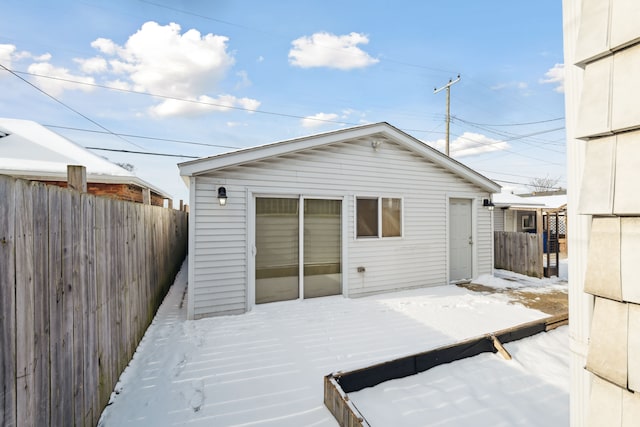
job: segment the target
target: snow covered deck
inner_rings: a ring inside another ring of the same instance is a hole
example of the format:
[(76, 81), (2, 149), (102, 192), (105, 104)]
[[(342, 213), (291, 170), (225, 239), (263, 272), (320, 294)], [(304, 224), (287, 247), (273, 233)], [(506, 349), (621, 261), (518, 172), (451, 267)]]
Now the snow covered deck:
[[(341, 296), (260, 305), (248, 314), (187, 321), (185, 299), (187, 273), (185, 264), (114, 392), (112, 403), (104, 411), (100, 426), (150, 425), (161, 426), (185, 425), (222, 426), (335, 426), (336, 422), (323, 403), (323, 376), (332, 372), (352, 369), (426, 350), (547, 316), (541, 312), (510, 303), (510, 299), (504, 294), (481, 294), (453, 285), (387, 294), (357, 299), (346, 299)], [(463, 386), (456, 386), (455, 397), (448, 392), (449, 388), (440, 381), (441, 399), (475, 399), (474, 391), (467, 395)], [(568, 371), (560, 370), (566, 374), (567, 389), (554, 396), (568, 412)], [(487, 393), (501, 392), (495, 387), (488, 387)]]

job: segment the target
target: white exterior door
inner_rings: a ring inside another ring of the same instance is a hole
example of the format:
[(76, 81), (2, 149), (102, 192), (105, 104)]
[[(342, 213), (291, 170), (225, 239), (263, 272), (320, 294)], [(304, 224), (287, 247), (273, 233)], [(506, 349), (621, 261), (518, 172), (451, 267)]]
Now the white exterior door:
[(450, 270), (449, 281), (454, 282), (468, 280), (472, 278), (473, 247), (473, 237), (471, 207), (471, 200), (467, 199), (457, 199), (451, 198), (449, 204), (449, 232), (450, 262)]

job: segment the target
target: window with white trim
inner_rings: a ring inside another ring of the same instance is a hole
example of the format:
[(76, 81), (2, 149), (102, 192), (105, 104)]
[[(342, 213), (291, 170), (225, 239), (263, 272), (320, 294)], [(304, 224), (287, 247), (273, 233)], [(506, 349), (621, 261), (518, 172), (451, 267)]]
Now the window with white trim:
[(375, 238), (398, 237), (402, 237), (402, 199), (398, 198), (368, 197), (356, 197), (356, 238)]

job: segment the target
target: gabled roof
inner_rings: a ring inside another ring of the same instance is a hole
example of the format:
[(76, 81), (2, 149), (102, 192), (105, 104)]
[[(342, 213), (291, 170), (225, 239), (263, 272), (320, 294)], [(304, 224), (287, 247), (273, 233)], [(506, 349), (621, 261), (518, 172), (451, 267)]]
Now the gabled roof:
[(391, 125), (385, 122), (380, 122), (308, 136), (230, 152), (178, 164), (181, 174), (189, 186), (188, 177), (204, 174), (224, 168), (284, 155), (350, 140), (371, 137), (372, 141), (378, 138), (387, 138), (403, 146), (411, 151), (492, 193), (499, 192), (501, 186), (463, 164), (451, 158)]
[(38, 180), (67, 181), (67, 165), (81, 165), (86, 167), (87, 182), (132, 184), (149, 189), (163, 197), (170, 197), (167, 193), (141, 179), (131, 172), (95, 154), (54, 132), (35, 122), (27, 120), (0, 118), (0, 173), (23, 178)]

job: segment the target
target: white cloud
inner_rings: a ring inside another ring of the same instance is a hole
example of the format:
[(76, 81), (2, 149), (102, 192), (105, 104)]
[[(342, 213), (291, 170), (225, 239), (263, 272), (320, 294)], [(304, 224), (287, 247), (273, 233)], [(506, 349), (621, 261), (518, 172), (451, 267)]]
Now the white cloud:
[(105, 54), (110, 55), (115, 55), (119, 48), (112, 40), (104, 38), (99, 38), (94, 41), (91, 44), (92, 47), (100, 51)]
[(13, 57), (16, 50), (16, 46), (8, 44), (0, 44), (0, 63), (11, 70)]
[(102, 57), (94, 57), (92, 58), (84, 59), (78, 58), (73, 60), (79, 64), (82, 71), (88, 74), (96, 74), (103, 73), (108, 70), (108, 65), (106, 60)]
[(205, 95), (202, 95), (196, 98), (188, 98), (188, 101), (184, 101), (175, 99), (165, 99), (159, 104), (154, 106), (149, 109), (150, 114), (155, 117), (161, 117), (190, 116), (206, 114), (216, 111), (223, 112), (239, 108), (251, 111), (255, 111), (259, 106), (261, 102), (247, 98), (238, 98), (232, 95), (221, 95), (217, 98), (213, 98)]
[(553, 90), (559, 93), (564, 93), (564, 64), (556, 64), (545, 73), (545, 78), (538, 81), (542, 84), (553, 84), (557, 85)]
[(369, 41), (368, 37), (363, 34), (353, 32), (347, 35), (340, 36), (324, 32), (320, 32), (307, 37), (305, 36), (297, 39), (292, 42), (293, 47), (288, 54), (290, 64), (303, 68), (324, 67), (346, 70), (357, 68), (364, 68), (380, 61), (372, 57), (367, 53), (358, 47), (359, 44), (367, 44)]
[(38, 56), (33, 57), (34, 60), (38, 62), (47, 62), (51, 60), (52, 56), (50, 53), (45, 53), (45, 54)]
[[(493, 139), (481, 134), (470, 132), (465, 132), (461, 135), (450, 142), (450, 155), (457, 158), (491, 152), (505, 150), (509, 148), (509, 144), (507, 142)], [(426, 141), (425, 143), (443, 152), (445, 151), (446, 139), (442, 139), (432, 142)]]
[(236, 75), (241, 80), (236, 84), (235, 88), (237, 89), (241, 89), (249, 87), (252, 83), (248, 77), (248, 73), (246, 71), (242, 70), (237, 72)]
[(319, 127), (327, 124), (326, 121), (334, 121), (338, 119), (340, 115), (333, 113), (322, 113), (322, 112), (314, 115), (305, 117), (302, 121), (302, 126), (306, 128), (312, 128)]
[(17, 61), (25, 59), (32, 59), (38, 62), (48, 62), (52, 56), (49, 52), (38, 56), (36, 56), (31, 53), (27, 51), (17, 51), (16, 45), (6, 44), (0, 44), (0, 63), (7, 67), (11, 69), (14, 61)]
[(44, 91), (53, 96), (57, 96), (66, 90), (79, 90), (85, 92), (90, 92), (95, 88), (91, 86), (74, 83), (72, 81), (90, 84), (95, 84), (94, 78), (71, 74), (66, 68), (56, 67), (46, 62), (32, 63), (28, 68), (28, 73), (43, 75), (63, 80), (39, 77), (34, 77), (37, 84)]
[[(166, 99), (149, 109), (152, 116), (161, 117), (183, 115), (195, 115), (215, 111), (227, 111), (232, 107), (239, 107), (254, 111), (260, 105), (259, 101), (247, 98), (237, 98), (231, 95), (223, 95), (212, 97), (205, 94), (214, 92), (236, 62), (233, 57), (227, 50), (227, 37), (210, 34), (203, 35), (193, 28), (181, 34), (181, 27), (173, 22), (164, 26), (152, 21), (147, 22), (121, 46), (109, 39), (101, 38), (95, 40), (91, 45), (110, 58), (108, 62), (110, 67), (109, 72), (120, 75), (119, 84), (122, 85), (127, 82), (132, 89), (195, 102), (186, 102), (175, 99)], [(250, 85), (247, 73), (240, 71), (241, 84)]]
[(131, 90), (131, 85), (127, 82), (117, 79), (116, 80), (108, 81), (106, 85), (112, 88), (124, 90)]

